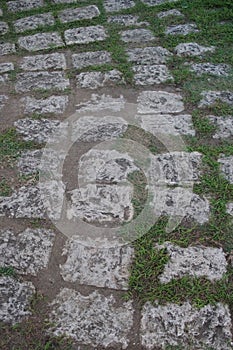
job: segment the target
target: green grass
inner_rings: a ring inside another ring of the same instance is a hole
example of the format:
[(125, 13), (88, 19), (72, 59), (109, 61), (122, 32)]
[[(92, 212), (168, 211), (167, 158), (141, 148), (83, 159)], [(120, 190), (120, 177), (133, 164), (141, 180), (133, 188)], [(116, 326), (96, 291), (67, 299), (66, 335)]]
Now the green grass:
[(6, 178), (4, 177), (0, 177), (0, 196), (8, 196), (10, 195), (12, 191), (10, 186)]
[(4, 276), (15, 277), (16, 275), (15, 269), (12, 267), (0, 267), (0, 276)]

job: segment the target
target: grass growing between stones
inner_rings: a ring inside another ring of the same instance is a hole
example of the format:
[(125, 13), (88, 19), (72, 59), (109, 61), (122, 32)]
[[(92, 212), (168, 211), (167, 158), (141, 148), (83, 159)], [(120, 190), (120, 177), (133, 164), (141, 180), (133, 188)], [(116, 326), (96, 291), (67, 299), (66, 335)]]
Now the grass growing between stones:
[(9, 266), (10, 267), (0, 267), (0, 277), (3, 276), (15, 277), (16, 276), (16, 272), (15, 272), (14, 268)]

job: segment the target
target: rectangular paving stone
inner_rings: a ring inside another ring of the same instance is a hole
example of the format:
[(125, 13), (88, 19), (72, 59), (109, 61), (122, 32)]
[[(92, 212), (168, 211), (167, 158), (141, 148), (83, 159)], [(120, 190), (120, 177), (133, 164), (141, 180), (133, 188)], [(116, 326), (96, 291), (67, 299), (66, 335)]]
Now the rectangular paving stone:
[(203, 74), (208, 74), (221, 77), (224, 76), (228, 76), (230, 72), (231, 68), (231, 66), (227, 64), (222, 63), (218, 64), (208, 63), (197, 63), (191, 65), (191, 71), (195, 72), (199, 76)]
[(73, 67), (79, 69), (85, 67), (96, 65), (102, 65), (111, 62), (111, 55), (109, 52), (105, 51), (96, 51), (94, 52), (86, 52), (72, 55), (72, 59)]
[(0, 43), (0, 56), (11, 54), (16, 52), (15, 45), (14, 43)]
[(150, 24), (147, 22), (140, 22), (139, 20), (139, 16), (131, 15), (114, 15), (116, 16), (112, 16), (108, 17), (108, 23), (113, 24), (125, 26), (143, 26), (147, 26)]
[(21, 73), (17, 75), (17, 81), (15, 85), (15, 88), (16, 92), (28, 92), (32, 90), (34, 90), (33, 91), (42, 89), (45, 90), (65, 90), (70, 85), (69, 83), (69, 79), (65, 78), (64, 73), (62, 72), (54, 72), (41, 71), (37, 72), (33, 72)]
[(135, 66), (133, 67), (134, 77), (134, 81), (136, 85), (145, 86), (149, 85), (160, 84), (165, 82), (169, 80), (173, 80), (173, 78), (168, 69), (165, 65), (138, 65), (140, 66)]
[(191, 43), (182, 43), (176, 46), (174, 50), (177, 55), (182, 57), (183, 56), (187, 57), (194, 56), (202, 56), (206, 53), (215, 51), (215, 47), (213, 46), (208, 46), (210, 47), (199, 45), (200, 44), (193, 42), (189, 42)]
[(66, 30), (64, 34), (65, 38), (65, 41), (67, 45), (78, 44), (86, 44), (97, 41), (102, 41), (106, 39), (107, 38), (107, 34), (105, 28), (102, 26), (99, 25), (95, 26), (83, 27), (71, 29)]
[(174, 35), (187, 35), (191, 33), (194, 33), (199, 32), (199, 31), (196, 24), (192, 23), (186, 23), (188, 24), (183, 24), (168, 26), (165, 31), (165, 34)]
[(60, 35), (61, 34), (59, 34), (55, 32), (50, 32), (52, 33), (39, 33), (32, 35), (21, 37), (18, 39), (18, 43), (19, 47), (28, 51), (33, 51), (31, 52), (47, 49), (55, 48), (64, 46), (64, 44)]
[(119, 95), (119, 97), (111, 97), (113, 96), (102, 94), (104, 95), (92, 94), (90, 100), (80, 103), (76, 106), (76, 111), (85, 111), (92, 112), (108, 110), (115, 112), (120, 112), (124, 107), (126, 102), (123, 96), (124, 95)]
[(203, 91), (201, 94), (202, 98), (203, 97), (198, 106), (199, 107), (208, 107), (214, 105), (219, 101), (220, 101), (227, 104), (231, 106), (233, 105), (233, 92), (232, 92), (228, 90), (226, 91)]
[(58, 17), (62, 23), (66, 23), (75, 21), (80, 20), (87, 19), (91, 19), (99, 16), (100, 14), (100, 12), (97, 6), (93, 5), (89, 5), (91, 6), (77, 8), (62, 10), (64, 11), (59, 12)]
[(159, 46), (157, 47), (152, 47), (138, 48), (130, 49), (126, 51), (128, 57), (128, 61), (138, 65), (144, 65), (148, 64), (149, 65), (160, 64), (164, 64), (172, 54), (166, 49)]
[(8, 1), (7, 4), (8, 10), (12, 12), (18, 12), (22, 11), (29, 10), (36, 8), (42, 7), (44, 4), (43, 0), (18, 0), (14, 1)]
[(44, 14), (40, 14), (27, 17), (19, 19), (18, 20), (14, 22), (14, 28), (17, 34), (18, 33), (24, 32), (28, 30), (33, 30), (42, 27), (46, 26), (50, 26), (54, 24), (55, 22), (53, 15), (51, 13), (48, 13)]
[(141, 0), (143, 3), (149, 6), (154, 6), (164, 4), (179, 1), (177, 0)]
[(9, 29), (9, 27), (7, 23), (5, 22), (0, 21), (0, 35), (3, 35), (7, 33)]
[(33, 56), (23, 57), (20, 64), (20, 68), (26, 71), (34, 71), (51, 69), (56, 70), (61, 70), (59, 69), (65, 70), (66, 68), (66, 62), (65, 55), (61, 53), (51, 53), (53, 54), (37, 55)]
[(233, 116), (215, 116), (211, 115), (207, 117), (212, 125), (213, 124), (216, 128), (215, 132), (213, 136), (214, 139), (218, 139), (232, 137), (233, 135)]
[(100, 72), (94, 71), (96, 72), (84, 72), (77, 75), (77, 87), (82, 88), (96, 89), (100, 87), (109, 86), (114, 86), (120, 83), (124, 83), (124, 81), (123, 74), (119, 71), (115, 69), (110, 71), (104, 72)]
[(184, 105), (182, 100), (182, 96), (180, 94), (170, 93), (169, 93), (165, 91), (144, 91), (139, 94), (137, 102), (138, 102), (138, 113), (144, 114), (159, 113), (178, 113), (183, 111), (184, 109)]
[(7, 62), (5, 63), (0, 63), (0, 73), (4, 73), (14, 70), (14, 64), (11, 62)]
[(104, 3), (104, 7), (106, 12), (117, 12), (122, 10), (131, 8), (135, 6), (135, 2), (132, 0), (105, 0)]
[(151, 31), (147, 29), (132, 29), (128, 30), (121, 32), (121, 40), (127, 43), (141, 43), (155, 40), (155, 38), (152, 32), (153, 31)]
[(171, 10), (164, 11), (157, 13), (157, 17), (161, 19), (164, 18), (171, 16), (172, 17), (177, 16), (184, 17), (184, 16), (179, 10), (175, 9), (171, 9)]
[(41, 114), (46, 114), (50, 113), (55, 114), (62, 114), (65, 110), (68, 104), (69, 99), (68, 96), (51, 96), (47, 98), (43, 99), (37, 99), (33, 97), (29, 97), (22, 98), (21, 101), (24, 107), (24, 114), (32, 114), (36, 113)]

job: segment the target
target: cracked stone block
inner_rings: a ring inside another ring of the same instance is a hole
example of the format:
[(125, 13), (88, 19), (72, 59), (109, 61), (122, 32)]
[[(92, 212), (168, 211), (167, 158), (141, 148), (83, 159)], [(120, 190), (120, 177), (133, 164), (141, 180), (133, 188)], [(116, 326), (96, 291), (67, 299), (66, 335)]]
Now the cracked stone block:
[(5, 106), (6, 102), (8, 99), (9, 98), (5, 95), (0, 95), (0, 110)]
[(53, 53), (51, 54), (39, 55), (23, 57), (21, 61), (20, 68), (26, 71), (37, 71), (50, 69), (57, 70), (61, 70), (59, 69), (65, 70), (66, 68), (66, 62), (65, 55), (61, 53)]
[(173, 80), (173, 78), (168, 69), (165, 65), (145, 65), (139, 66), (141, 65), (137, 66), (133, 67), (134, 76), (134, 80), (136, 85), (144, 86), (149, 85), (160, 84), (165, 82), (169, 80)]
[(52, 33), (38, 33), (33, 35), (29, 35), (24, 37), (19, 37), (18, 42), (19, 47), (28, 51), (33, 51), (31, 52), (47, 49), (55, 48), (64, 46), (64, 44), (61, 37), (58, 33), (54, 32), (50, 32)]
[(178, 94), (165, 92), (166, 91), (144, 91), (139, 94), (137, 101), (138, 103), (138, 113), (146, 114), (151, 113), (178, 113), (184, 110), (184, 105), (182, 101), (182, 96)]
[(9, 27), (7, 23), (5, 22), (0, 21), (0, 35), (3, 35), (7, 33), (9, 29)]
[(67, 255), (67, 261), (60, 267), (62, 276), (65, 281), (70, 282), (99, 287), (123, 290), (128, 290), (128, 281), (130, 273), (130, 269), (134, 253), (134, 249), (129, 246), (120, 247), (100, 248), (81, 245), (78, 240), (73, 239), (68, 242), (63, 250), (63, 255)]
[(193, 42), (191, 43), (182, 43), (176, 46), (175, 49), (175, 53), (179, 56), (183, 56), (187, 57), (194, 56), (201, 56), (207, 53), (212, 53), (215, 51), (215, 47), (213, 46), (203, 46)]
[(24, 32), (28, 30), (33, 30), (41, 27), (54, 25), (55, 21), (54, 18), (51, 13), (48, 13), (44, 14), (40, 14), (27, 17), (19, 19), (18, 20), (14, 22), (14, 28), (16, 32), (16, 33), (20, 33)]
[(174, 17), (172, 16), (177, 16), (184, 17), (184, 16), (179, 10), (175, 9), (170, 9), (172, 10), (163, 11), (158, 13), (157, 16), (157, 17), (161, 19), (164, 18), (171, 16)]
[(183, 24), (168, 26), (166, 30), (165, 29), (165, 34), (176, 35), (187, 35), (191, 33), (195, 33), (200, 31), (198, 29), (196, 25), (197, 24), (190, 23), (186, 23), (188, 24)]
[(11, 277), (7, 276), (2, 276), (0, 279), (0, 322), (15, 324), (21, 322), (31, 314), (30, 308), (30, 304), (33, 296), (35, 292), (35, 288), (31, 282), (21, 282)]
[(228, 156), (221, 155), (222, 157), (218, 159), (218, 161), (220, 164), (220, 169), (226, 180), (233, 184), (233, 156)]
[(11, 71), (15, 70), (14, 69), (14, 64), (11, 62), (6, 62), (4, 63), (0, 63), (0, 72), (1, 74), (4, 73)]
[(117, 0), (119, 1), (113, 0), (105, 0), (104, 3), (104, 7), (106, 12), (117, 12), (122, 10), (131, 8), (135, 6), (135, 2), (132, 0)]
[(96, 25), (96, 26), (83, 27), (71, 29), (66, 30), (64, 34), (65, 38), (65, 41), (67, 45), (78, 44), (86, 44), (98, 41), (103, 41), (107, 38), (107, 34), (105, 29), (104, 27), (100, 25)]
[(72, 63), (74, 67), (75, 68), (80, 69), (85, 67), (101, 65), (112, 62), (111, 61), (111, 54), (107, 51), (96, 51), (92, 52), (86, 52), (72, 55)]
[(39, 271), (47, 267), (50, 257), (53, 245), (55, 234), (51, 230), (39, 229), (32, 229), (28, 228), (16, 236), (13, 232), (9, 230), (5, 231), (0, 231), (0, 266), (11, 266), (20, 274), (30, 274), (36, 276)]
[(227, 64), (220, 64), (204, 63), (200, 63), (198, 64), (192, 64), (191, 67), (191, 71), (192, 71), (198, 74), (196, 75), (208, 74), (218, 76), (228, 76), (231, 68), (231, 66)]
[(227, 261), (225, 255), (222, 248), (216, 248), (201, 246), (193, 246), (186, 248), (182, 248), (176, 245), (174, 245), (166, 241), (163, 245), (156, 245), (156, 249), (163, 249), (165, 248), (170, 259), (168, 263), (166, 264), (162, 274), (158, 277), (161, 283), (168, 283), (172, 280), (181, 278), (184, 276), (190, 276), (196, 278), (204, 277), (213, 282), (216, 280), (220, 280), (227, 271)]
[(65, 76), (63, 72), (56, 72), (40, 71), (38, 72), (33, 72), (21, 73), (17, 75), (17, 81), (15, 85), (15, 88), (16, 92), (29, 92), (33, 90), (34, 91), (42, 89), (43, 90), (56, 90), (63, 91), (70, 86), (69, 79), (65, 78)]
[(213, 138), (218, 139), (232, 137), (233, 135), (233, 117), (231, 116), (221, 116), (219, 117), (211, 115), (209, 116), (207, 116), (210, 122), (215, 126), (217, 130), (215, 132), (213, 136)]
[(100, 14), (100, 12), (97, 6), (93, 5), (89, 5), (91, 6), (76, 8), (68, 9), (61, 11), (58, 15), (58, 17), (62, 23), (66, 23), (75, 21), (80, 20), (87, 19), (91, 19), (99, 16)]
[(169, 303), (165, 305), (153, 305), (148, 301), (144, 306), (142, 312), (140, 336), (142, 344), (146, 349), (151, 350), (158, 346), (165, 350), (169, 346), (176, 347), (180, 347), (187, 349), (212, 349), (231, 350), (231, 321), (230, 312), (228, 306), (221, 303), (214, 305), (209, 304), (199, 309), (191, 305), (189, 301), (180, 305)]
[(128, 56), (128, 61), (138, 65), (149, 65), (164, 64), (172, 54), (166, 49), (158, 46), (159, 47), (154, 47), (136, 48), (127, 50), (126, 52)]
[(14, 1), (8, 1), (7, 4), (8, 10), (12, 12), (17, 12), (34, 9), (37, 8), (42, 7), (44, 4), (43, 0), (29, 0), (31, 1), (25, 0), (18, 0)]
[(74, 290), (66, 288), (63, 288), (52, 303), (53, 310), (50, 315), (50, 321), (55, 326), (49, 330), (55, 335), (66, 335), (85, 345), (104, 348), (113, 346), (115, 348), (116, 346), (122, 349), (126, 349), (129, 343), (129, 336), (133, 323), (133, 317), (134, 311), (131, 301), (116, 304), (116, 300), (113, 295), (105, 296), (96, 291), (89, 295), (85, 296)]
[(109, 95), (104, 95), (106, 94), (100, 95), (96, 94), (92, 94), (90, 100), (86, 102), (80, 104), (76, 106), (76, 110), (81, 112), (85, 111), (89, 111), (93, 112), (105, 110), (110, 110), (114, 112), (118, 112), (122, 110), (124, 108), (125, 104), (125, 100), (123, 96), (121, 95), (122, 96), (116, 98)]
[(113, 24), (125, 26), (132, 26), (132, 25), (136, 26), (140, 26), (145, 25), (143, 26), (147, 26), (150, 24), (147, 22), (140, 22), (139, 20), (139, 16), (129, 15), (114, 15), (116, 16), (112, 16), (108, 17), (108, 23)]
[(121, 32), (121, 40), (127, 43), (139, 43), (151, 41), (155, 40), (155, 38), (152, 32), (153, 31), (151, 31), (147, 29), (131, 29), (129, 30), (128, 30)]
[(69, 96), (59, 96), (55, 95), (44, 99), (37, 99), (33, 97), (28, 96), (20, 100), (24, 107), (24, 114), (35, 114), (33, 113), (42, 114), (63, 114), (68, 105), (69, 100)]
[(123, 74), (119, 71), (115, 69), (105, 72), (100, 72), (96, 71), (90, 72), (84, 72), (77, 75), (77, 87), (80, 88), (84, 88), (95, 89), (106, 86), (114, 86), (121, 83), (121, 84), (125, 83), (123, 76)]
[(201, 94), (202, 98), (203, 97), (198, 106), (199, 107), (206, 107), (214, 105), (216, 102), (220, 101), (229, 105), (233, 105), (233, 93), (230, 91), (203, 91)]
[(232, 203), (228, 203), (227, 205), (227, 209), (226, 212), (232, 216), (233, 216), (233, 201)]
[(0, 56), (11, 54), (16, 52), (15, 45), (14, 43), (0, 43)]

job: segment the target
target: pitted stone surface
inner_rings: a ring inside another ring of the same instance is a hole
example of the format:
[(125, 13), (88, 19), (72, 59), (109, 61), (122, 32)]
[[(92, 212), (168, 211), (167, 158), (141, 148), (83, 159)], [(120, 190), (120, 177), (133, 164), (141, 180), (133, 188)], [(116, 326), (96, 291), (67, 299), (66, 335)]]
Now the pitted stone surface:
[(125, 9), (131, 8), (135, 6), (135, 2), (132, 0), (117, 0), (119, 1), (111, 0), (105, 0), (104, 3), (104, 7), (107, 13), (108, 12), (117, 12), (122, 10)]
[(167, 49), (157, 46), (159, 47), (153, 47), (139, 48), (131, 49), (127, 50), (128, 60), (133, 63), (139, 65), (150, 65), (161, 64), (166, 63), (167, 59), (172, 55)]
[(231, 350), (231, 319), (229, 309), (226, 305), (219, 303), (215, 305), (207, 305), (199, 309), (192, 306), (189, 302), (179, 305), (170, 303), (166, 305), (157, 305), (153, 306), (149, 301), (144, 306), (142, 311), (141, 328), (140, 336), (142, 344), (146, 349), (151, 350), (157, 346), (165, 350), (167, 346), (180, 346), (186, 349), (195, 349), (202, 350), (210, 348), (215, 350), (219, 349), (224, 350)]
[(8, 277), (0, 277), (0, 321), (3, 322), (14, 324), (21, 322), (27, 317), (31, 314), (30, 309), (30, 305), (33, 295), (35, 292), (35, 288), (31, 282), (21, 282), (11, 277), (7, 276)]
[(232, 216), (233, 216), (233, 201), (232, 203), (228, 203), (227, 205), (226, 212)]
[(184, 56), (188, 57), (193, 56), (201, 56), (207, 53), (211, 53), (215, 51), (215, 47), (214, 46), (210, 46), (210, 47), (200, 45), (192, 42), (193, 43), (182, 43), (176, 46), (175, 49), (175, 53), (179, 56)]
[(107, 51), (95, 51), (93, 52), (86, 52), (72, 55), (72, 61), (74, 68), (80, 69), (84, 67), (92, 66), (93, 65), (97, 66), (98, 65), (102, 65), (111, 62), (111, 54)]
[(165, 31), (165, 34), (176, 35), (187, 35), (191, 33), (199, 32), (198, 28), (197, 28), (196, 24), (190, 23), (186, 23), (188, 24), (182, 24), (169, 26)]
[(163, 4), (174, 2), (178, 1), (176, 0), (141, 0), (143, 3), (149, 6), (153, 6)]
[(179, 10), (175, 9), (171, 9), (171, 10), (159, 12), (157, 15), (157, 17), (161, 19), (161, 18), (165, 18), (169, 16), (179, 16), (184, 17), (184, 16)]
[(147, 22), (140, 22), (139, 20), (139, 16), (129, 15), (114, 15), (116, 16), (112, 16), (108, 17), (108, 23), (125, 26), (133, 26), (131, 25), (137, 26), (141, 26), (143, 25), (146, 26), (150, 24)]
[(65, 34), (65, 41), (67, 45), (78, 44), (86, 44), (91, 43), (97, 41), (102, 41), (106, 39), (107, 38), (107, 34), (104, 27), (99, 25), (94, 26), (84, 27), (83, 27), (71, 29), (66, 30), (64, 36)]
[(69, 87), (69, 79), (65, 78), (65, 76), (63, 72), (56, 72), (41, 71), (37, 72), (33, 72), (21, 73), (17, 75), (17, 81), (15, 85), (15, 88), (16, 92), (28, 92), (42, 89), (43, 90), (58, 90), (63, 91), (67, 88)]
[(98, 287), (109, 288), (113, 289), (126, 290), (128, 289), (128, 281), (130, 269), (134, 252), (134, 249), (129, 246), (122, 247), (100, 248), (85, 246), (81, 245), (79, 241), (74, 239), (68, 241), (63, 251), (63, 255), (67, 255), (67, 259), (64, 265), (61, 266), (61, 274), (64, 280), (68, 282), (76, 282), (80, 284), (90, 285)]
[(39, 55), (23, 57), (20, 66), (20, 68), (26, 71), (37, 71), (50, 69), (57, 70), (63, 69), (64, 71), (66, 68), (66, 62), (65, 55), (61, 53), (53, 53), (51, 54)]
[(35, 150), (31, 151), (26, 151), (22, 153), (17, 163), (17, 166), (21, 174), (30, 174), (35, 173), (40, 170), (40, 166), (42, 154), (42, 150)]
[(56, 325), (51, 330), (56, 335), (61, 335), (65, 334), (70, 337), (74, 338), (78, 342), (88, 346), (99, 346), (103, 348), (119, 346), (123, 349), (126, 349), (129, 343), (129, 335), (131, 328), (133, 325), (133, 312), (132, 302), (130, 301), (122, 303), (118, 306), (116, 304), (116, 300), (113, 295), (106, 297), (96, 291), (91, 294), (84, 296), (78, 292), (67, 288), (63, 288), (52, 304), (53, 310), (50, 316), (51, 323)]
[(19, 47), (28, 51), (33, 51), (31, 52), (37, 51), (59, 47), (63, 47), (64, 45), (60, 35), (59, 34), (55, 32), (50, 32), (52, 33), (39, 33), (32, 35), (21, 37), (18, 39), (18, 43)]
[(100, 12), (97, 6), (93, 5), (89, 5), (91, 6), (77, 8), (67, 9), (60, 12), (58, 16), (61, 22), (64, 23), (72, 22), (77, 20), (90, 19), (97, 17), (100, 15)]
[(212, 137), (216, 139), (232, 137), (233, 135), (233, 117), (231, 116), (219, 116), (221, 117), (211, 115), (209, 116), (208, 117), (209, 120), (217, 129)]
[(77, 75), (77, 87), (82, 88), (96, 89), (100, 87), (109, 86), (113, 86), (124, 82), (123, 74), (119, 71), (115, 69), (113, 69), (113, 70), (105, 72), (96, 72), (98, 71), (92, 72), (84, 72)]
[(184, 109), (184, 105), (182, 101), (182, 96), (178, 94), (165, 92), (166, 91), (144, 91), (139, 94), (138, 99), (138, 112), (142, 114), (161, 113), (178, 113), (183, 111)]
[(5, 22), (0, 21), (0, 35), (3, 35), (7, 33), (9, 29), (9, 27), (7, 23)]
[(4, 73), (11, 71), (15, 70), (14, 69), (14, 64), (11, 62), (8, 62), (4, 63), (0, 63), (0, 72), (1, 74)]
[(160, 84), (170, 80), (170, 81), (174, 79), (173, 78), (168, 69), (165, 65), (145, 65), (139, 66), (141, 65), (137, 66), (133, 67), (134, 76), (134, 80), (136, 85), (145, 86), (149, 85)]
[(0, 110), (5, 106), (6, 102), (8, 99), (9, 98), (5, 95), (0, 95)]
[(28, 97), (30, 96), (23, 98), (20, 100), (24, 107), (24, 114), (32, 114), (36, 113), (41, 114), (62, 114), (65, 110), (67, 106), (69, 101), (69, 97), (67, 96), (51, 96), (47, 98), (43, 99), (36, 99), (33, 97)]
[(45, 26), (50, 26), (54, 24), (55, 22), (54, 18), (51, 13), (48, 13), (44, 14), (40, 14), (27, 17), (19, 19), (18, 20), (14, 22), (14, 26), (16, 33), (19, 33), (24, 32), (28, 30), (32, 30)]
[(111, 97), (113, 96), (102, 94), (104, 95), (92, 94), (90, 100), (86, 102), (80, 104), (76, 106), (77, 110), (82, 112), (85, 111), (89, 111), (93, 112), (105, 110), (109, 110), (114, 112), (118, 112), (122, 110), (124, 107), (126, 102), (123, 96), (117, 97)]
[(16, 52), (15, 45), (14, 43), (0, 43), (0, 56), (11, 54), (12, 54)]
[(8, 10), (12, 12), (18, 12), (22, 11), (29, 10), (36, 8), (42, 7), (44, 4), (43, 0), (29, 0), (31, 1), (25, 0), (17, 0), (15, 1), (8, 1), (7, 4)]
[(11, 266), (20, 274), (30, 274), (36, 276), (39, 271), (47, 267), (49, 261), (54, 239), (55, 235), (51, 230), (39, 229), (32, 229), (28, 228), (16, 236), (13, 232), (9, 230), (5, 231), (0, 231), (0, 266)]
[(225, 255), (222, 248), (216, 248), (200, 246), (193, 246), (186, 248), (182, 248), (176, 245), (174, 245), (166, 241), (163, 245), (156, 245), (156, 249), (162, 249), (166, 248), (166, 250), (170, 259), (168, 263), (165, 266), (163, 273), (159, 277), (160, 283), (169, 283), (173, 279), (177, 279), (187, 275), (196, 278), (204, 277), (208, 279), (213, 282), (216, 280), (220, 280), (227, 271), (227, 263)]
[(198, 74), (196, 75), (208, 74), (218, 76), (228, 76), (231, 68), (230, 65), (224, 64), (220, 64), (204, 63), (201, 63), (197, 64), (192, 64), (191, 66), (191, 70)]
[(121, 40), (127, 43), (139, 43), (151, 41), (155, 40), (155, 38), (153, 34), (150, 30), (146, 29), (130, 29), (132, 30), (128, 30), (121, 32)]
[(228, 156), (220, 155), (223, 156), (219, 158), (218, 161), (220, 164), (220, 169), (222, 173), (226, 179), (227, 180), (232, 184), (233, 184), (233, 156)]
[(218, 101), (220, 101), (229, 105), (233, 105), (233, 93), (230, 91), (203, 91), (201, 94), (202, 98), (203, 97), (201, 101), (200, 102), (198, 107), (207, 107), (213, 105)]

